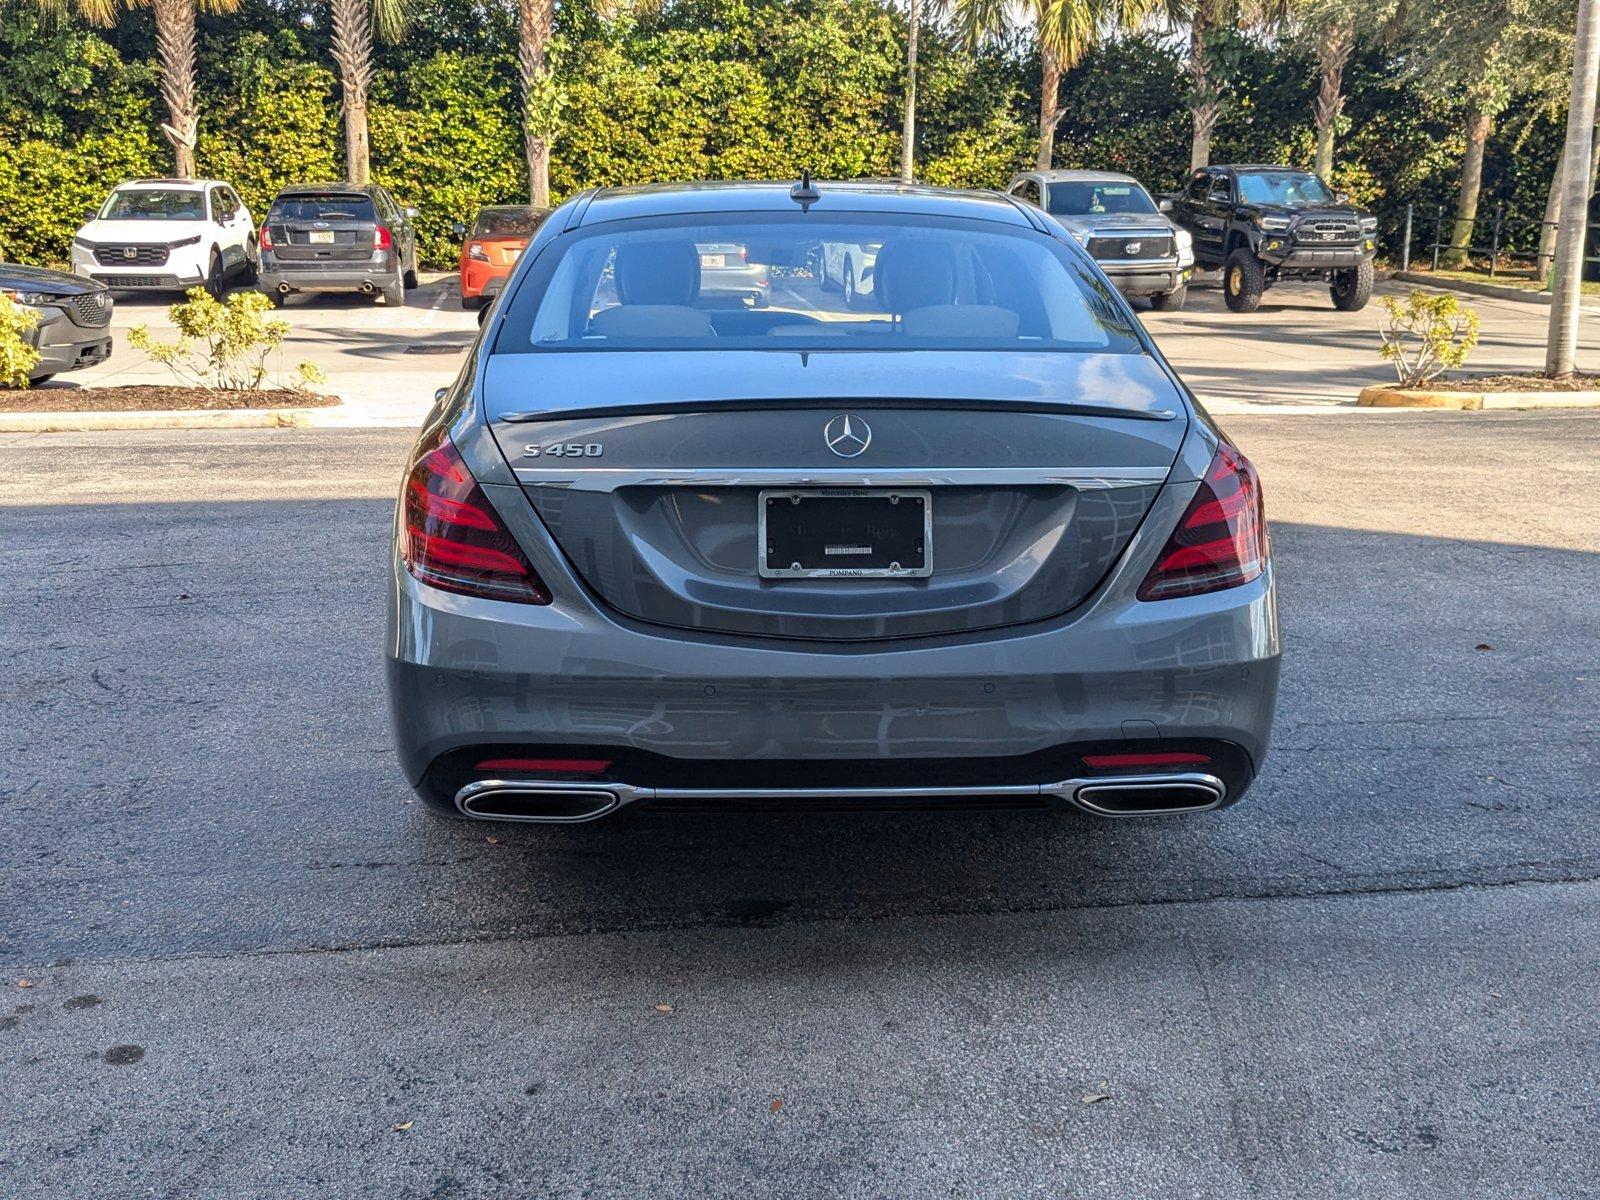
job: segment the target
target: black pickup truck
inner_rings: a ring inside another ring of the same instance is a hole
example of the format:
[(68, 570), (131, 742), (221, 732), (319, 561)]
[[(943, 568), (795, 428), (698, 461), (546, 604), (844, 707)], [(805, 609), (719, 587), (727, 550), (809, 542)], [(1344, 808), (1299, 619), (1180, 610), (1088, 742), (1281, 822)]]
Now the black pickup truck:
[(1372, 291), (1377, 218), (1332, 190), (1314, 173), (1280, 166), (1222, 165), (1195, 169), (1183, 191), (1174, 196), (1170, 218), (1192, 235), (1197, 267), (1223, 270), (1224, 296), (1230, 311), (1254, 312), (1266, 287), (1282, 279), (1313, 279), (1327, 281), (1335, 308), (1353, 312), (1366, 306)]

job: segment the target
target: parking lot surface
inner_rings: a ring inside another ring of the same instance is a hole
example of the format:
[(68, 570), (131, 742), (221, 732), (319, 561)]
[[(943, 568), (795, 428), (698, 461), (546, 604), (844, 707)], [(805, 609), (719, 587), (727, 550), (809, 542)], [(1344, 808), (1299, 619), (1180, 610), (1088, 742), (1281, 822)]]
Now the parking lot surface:
[(1099, 823), (1073, 814), (649, 815), (560, 830), (439, 822), (411, 800), (392, 759), (380, 674), (388, 518), (410, 432), (306, 430), (9, 437), (0, 495), (0, 645), (0, 990), (0, 1194), (24, 1196), (828, 1196), (1580, 1197), (1600, 1194), (1600, 819), (1600, 509), (1593, 496), (1600, 412), (1229, 418), (1226, 427), (1262, 468), (1279, 572), (1286, 662), (1276, 748), (1246, 802), (1215, 816)]

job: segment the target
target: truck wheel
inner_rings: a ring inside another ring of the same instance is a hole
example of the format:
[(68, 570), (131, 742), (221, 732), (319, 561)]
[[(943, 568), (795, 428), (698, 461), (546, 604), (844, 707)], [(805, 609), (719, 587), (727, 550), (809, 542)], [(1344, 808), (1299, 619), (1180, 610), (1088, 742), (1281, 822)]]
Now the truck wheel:
[(1226, 306), (1233, 312), (1246, 313), (1255, 311), (1259, 306), (1265, 287), (1265, 274), (1259, 261), (1249, 249), (1242, 247), (1230, 254), (1223, 267), (1223, 287)]
[(1170, 292), (1153, 294), (1150, 298), (1152, 309), (1156, 311), (1167, 312), (1177, 311), (1181, 309), (1186, 301), (1187, 291), (1187, 284), (1181, 284)]
[(1334, 306), (1341, 311), (1358, 311), (1364, 308), (1370, 300), (1374, 283), (1374, 268), (1372, 260), (1366, 260), (1354, 268), (1333, 272), (1330, 290)]

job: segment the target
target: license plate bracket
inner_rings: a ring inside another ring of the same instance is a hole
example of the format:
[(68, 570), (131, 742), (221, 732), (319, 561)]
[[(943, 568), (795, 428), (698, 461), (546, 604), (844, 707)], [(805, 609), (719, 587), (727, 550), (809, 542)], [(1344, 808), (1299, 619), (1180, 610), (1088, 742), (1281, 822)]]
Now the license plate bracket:
[(924, 578), (932, 574), (932, 531), (931, 492), (917, 489), (785, 489), (761, 491), (758, 496), (758, 572), (762, 578)]

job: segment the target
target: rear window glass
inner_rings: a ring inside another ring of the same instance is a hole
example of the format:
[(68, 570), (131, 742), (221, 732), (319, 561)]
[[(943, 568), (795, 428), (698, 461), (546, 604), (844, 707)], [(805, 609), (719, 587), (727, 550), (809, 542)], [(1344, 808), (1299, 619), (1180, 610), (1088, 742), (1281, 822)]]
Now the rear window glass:
[(549, 243), (510, 302), (497, 353), (645, 349), (767, 349), (798, 350), (969, 349), (1139, 352), (1142, 348), (1120, 302), (1073, 249), (1037, 231), (990, 222), (941, 218), (796, 214), (791, 215), (663, 218), (603, 224)]
[(374, 203), (369, 196), (358, 194), (328, 194), (324, 195), (299, 195), (277, 199), (273, 204), (271, 215), (274, 219), (286, 221), (375, 221)]
[(185, 220), (196, 221), (205, 219), (204, 195), (199, 191), (192, 189), (131, 189), (114, 192), (100, 214), (100, 220)]
[(548, 214), (548, 210), (524, 208), (495, 208), (480, 209), (470, 235), (477, 238), (518, 237), (531, 238)]

